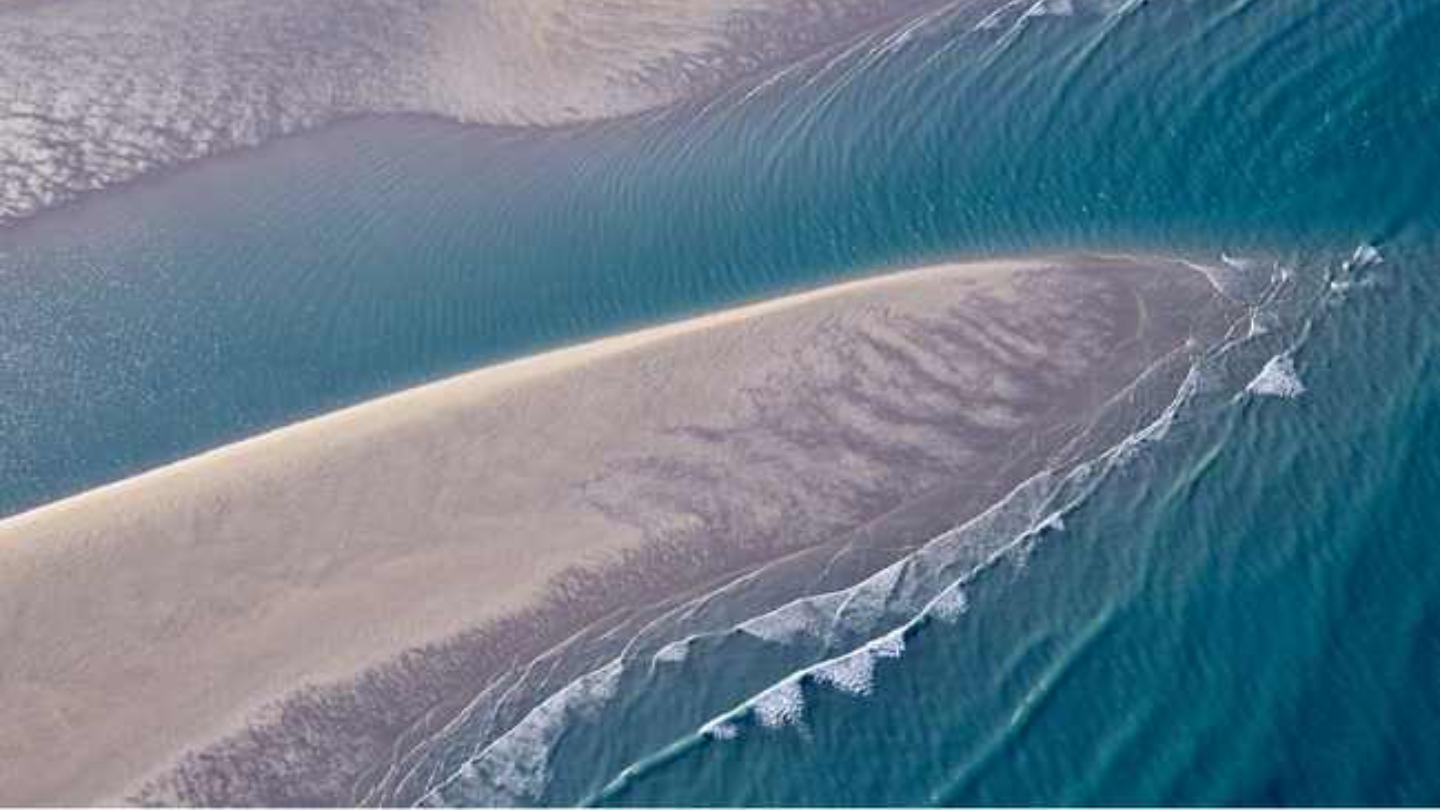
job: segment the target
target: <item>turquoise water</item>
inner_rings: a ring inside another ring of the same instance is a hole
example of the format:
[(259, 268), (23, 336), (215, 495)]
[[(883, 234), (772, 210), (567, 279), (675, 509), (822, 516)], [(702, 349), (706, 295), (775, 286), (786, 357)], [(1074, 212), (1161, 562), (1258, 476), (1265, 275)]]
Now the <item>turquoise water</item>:
[[(1313, 330), (1301, 355), (1310, 391), (1296, 401), (1199, 396), (1168, 436), (1066, 513), (1063, 530), (1048, 533), (962, 585), (966, 607), (957, 619), (923, 621), (904, 631), (904, 657), (875, 660), (872, 686), (857, 696), (813, 676), (802, 681), (803, 714), (777, 729), (746, 719), (737, 739), (689, 736), (603, 788), (576, 780), (562, 801), (581, 795), (608, 804), (688, 803), (811, 804), (1431, 804), (1437, 799), (1435, 669), (1440, 659), (1432, 511), (1440, 476), (1433, 458), (1440, 402), (1423, 381), (1434, 372), (1434, 341), (1414, 332), (1377, 347), (1369, 323), (1385, 319), (1386, 302), (1371, 301)], [(1387, 384), (1372, 388), (1374, 367), (1387, 367)], [(606, 734), (625, 721), (608, 715)]]
[[(492, 745), (478, 772), (510, 775), (504, 786), (459, 780), (431, 797), (442, 801), (649, 804), (1440, 803), (1440, 558), (1440, 382), (1440, 281), (1440, 1), (1158, 0), (1087, 5), (978, 32), (938, 19), (888, 46), (881, 32), (844, 58), (811, 62), (765, 87), (614, 122), (536, 133), (403, 118), (359, 119), (132, 185), (0, 230), (0, 513), (12, 512), (273, 426), (497, 358), (888, 266), (945, 258), (1078, 250), (1175, 252), (1228, 270), (1271, 328), (1212, 355), (1162, 425), (1083, 469), (1071, 468), (963, 536), (996, 551), (982, 566), (940, 542), (903, 600), (876, 583), (877, 615), (784, 639), (717, 626), (698, 629), (683, 659), (640, 646), (596, 698), (563, 713), (564, 732), (544, 747), (543, 768), (514, 770), (530, 753)], [(1274, 357), (1291, 358), (1305, 390), (1295, 398), (1246, 395), (1245, 385)], [(796, 673), (894, 630), (843, 682)], [(1384, 262), (1345, 264), (1362, 244), (1377, 247)]]

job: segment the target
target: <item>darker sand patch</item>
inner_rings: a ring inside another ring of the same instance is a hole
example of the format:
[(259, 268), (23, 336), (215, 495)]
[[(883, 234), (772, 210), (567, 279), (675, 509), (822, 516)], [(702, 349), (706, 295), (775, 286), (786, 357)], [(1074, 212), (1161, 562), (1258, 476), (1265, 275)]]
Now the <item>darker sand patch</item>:
[(141, 800), (203, 804), (401, 803), (418, 799), (454, 763), (447, 742), (479, 743), (509, 727), (548, 693), (602, 660), (667, 607), (745, 574), (747, 603), (758, 607), (803, 587), (851, 583), (992, 502), (1020, 480), (1069, 452), (1116, 393), (1230, 311), (1199, 274), (1166, 261), (1068, 260), (928, 269), (782, 301), (464, 377), (284, 431), (257, 442), (0, 524), (0, 632), (23, 663), (0, 672), (4, 721), (5, 801), (91, 801), (136, 788)]

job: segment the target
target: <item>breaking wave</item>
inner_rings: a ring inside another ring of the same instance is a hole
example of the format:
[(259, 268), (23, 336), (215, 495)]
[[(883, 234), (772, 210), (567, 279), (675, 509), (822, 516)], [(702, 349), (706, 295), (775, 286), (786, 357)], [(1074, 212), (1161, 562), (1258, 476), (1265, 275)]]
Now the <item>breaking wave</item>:
[[(685, 694), (684, 682), (696, 676), (696, 668), (733, 670), (725, 660), (743, 660), (746, 669), (784, 673), (756, 690), (742, 690), (739, 702), (608, 773), (619, 774), (590, 799), (604, 800), (647, 771), (700, 744), (733, 744), (751, 733), (791, 726), (804, 729), (809, 690), (820, 688), (862, 698), (873, 691), (878, 668), (903, 657), (909, 644), (929, 627), (963, 622), (969, 606), (968, 589), (1002, 565), (1020, 566), (1049, 539), (1064, 535), (1068, 522), (1116, 472), (1146, 461), (1151, 448), (1171, 440), (1175, 429), (1228, 412), (1276, 364), (1272, 346), (1277, 339), (1291, 340), (1287, 370), (1296, 374), (1290, 352), (1303, 342), (1317, 303), (1324, 304), (1324, 287), (1306, 286), (1281, 263), (1231, 260), (1205, 270), (1245, 303), (1249, 311), (1215, 343), (1164, 363), (1179, 364), (1184, 373), (1167, 402), (1136, 428), (1067, 464), (1036, 474), (988, 510), (846, 589), (804, 596), (726, 627), (650, 644), (631, 643), (625, 653), (551, 695), (507, 733), (478, 752), (423, 797), (422, 803), (435, 806), (530, 803), (557, 799), (549, 792), (566, 758), (556, 755), (563, 735), (584, 734), (583, 725), (599, 728), (642, 722), (645, 695)], [(1278, 332), (1259, 334), (1248, 328), (1259, 312), (1270, 313)], [(591, 688), (596, 677), (611, 685), (606, 691)]]
[(1297, 372), (1293, 356), (1287, 352), (1274, 356), (1247, 386), (1246, 391), (1254, 395), (1292, 399), (1304, 393), (1306, 389)]

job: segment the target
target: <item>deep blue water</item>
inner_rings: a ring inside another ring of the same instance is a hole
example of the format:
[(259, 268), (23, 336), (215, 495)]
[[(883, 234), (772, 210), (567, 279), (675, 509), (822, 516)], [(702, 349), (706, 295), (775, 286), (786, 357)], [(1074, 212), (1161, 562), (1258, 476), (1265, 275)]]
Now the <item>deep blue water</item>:
[[(703, 639), (681, 665), (627, 671), (610, 706), (576, 718), (533, 801), (678, 804), (1440, 803), (1440, 752), (1440, 459), (1440, 281), (1440, 1), (1415, 0), (1154, 0), (976, 32), (935, 22), (892, 50), (861, 49), (821, 72), (801, 69), (754, 95), (744, 86), (721, 99), (602, 124), (538, 133), (402, 118), (361, 119), (104, 193), (0, 231), (0, 507), (6, 514), (345, 403), (504, 357), (856, 273), (939, 258), (1078, 250), (1162, 251), (1220, 265), (1222, 253), (1291, 271), (1274, 330), (1217, 358), (1169, 431), (1067, 498), (1065, 522), (964, 579), (965, 612), (905, 630), (903, 656), (880, 658), (864, 695), (801, 678), (802, 717), (772, 728), (741, 712), (722, 735), (698, 729), (796, 669), (849, 651), (871, 628), (792, 648), (726, 632)], [(1267, 359), (1289, 351), (1307, 390), (1295, 399), (1247, 396), (1241, 390)], [(1377, 245), (1385, 261), (1348, 278), (1341, 266), (1361, 244)]]

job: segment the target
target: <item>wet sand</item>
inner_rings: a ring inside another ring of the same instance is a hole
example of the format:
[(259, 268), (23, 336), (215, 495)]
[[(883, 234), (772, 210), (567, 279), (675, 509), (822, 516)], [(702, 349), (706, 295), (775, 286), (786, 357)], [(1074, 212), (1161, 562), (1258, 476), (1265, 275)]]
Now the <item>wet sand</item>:
[(935, 267), (860, 280), (495, 366), (311, 420), (0, 522), (0, 803), (83, 803), (130, 798), (203, 803), (327, 803), (409, 796), (380, 777), (400, 738), (454, 709), (450, 704), (628, 602), (642, 603), (885, 520), (938, 493), (991, 490), (1041, 464), (1155, 359), (1182, 348), (1204, 316), (1224, 307), (1202, 276), (1176, 262), (1069, 258)]
[[(933, 0), (717, 0), (695, 4), (662, 0), (441, 0), (420, 4), (398, 0), (275, 0), (258, 16), (248, 4), (215, 4), (196, 14), (184, 0), (70, 0), (65, 4), (0, 2), (0, 139), (0, 222), (17, 222), (102, 189), (366, 114), (414, 114), (503, 127), (566, 127), (642, 114), (705, 97), (802, 60), (822, 58), (827, 50), (890, 35), (892, 27), (913, 25), (951, 4)], [(957, 22), (970, 19), (999, 0), (984, 0), (951, 12)]]

